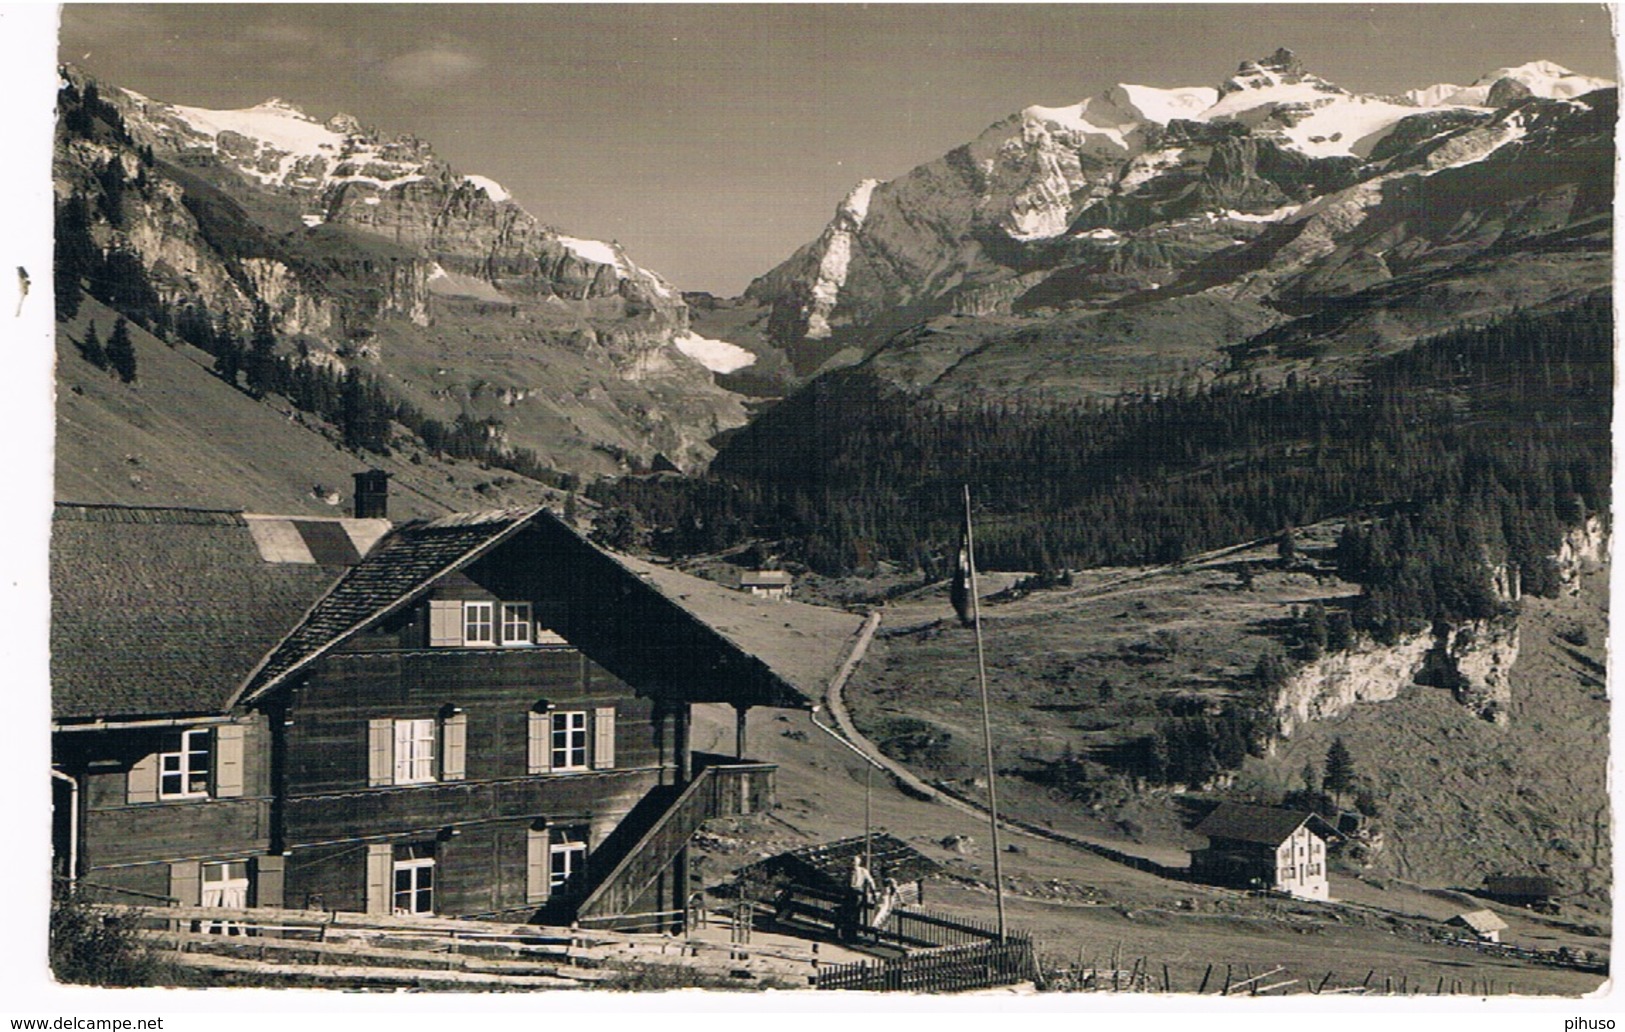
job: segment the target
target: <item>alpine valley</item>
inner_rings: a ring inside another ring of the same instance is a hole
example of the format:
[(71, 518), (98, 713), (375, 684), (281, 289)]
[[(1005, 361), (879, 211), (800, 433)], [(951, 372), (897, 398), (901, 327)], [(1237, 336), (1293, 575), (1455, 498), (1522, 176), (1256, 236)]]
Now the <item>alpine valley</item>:
[[(914, 170), (868, 169), (819, 234), (732, 299), (681, 290), (620, 247), (550, 227), (477, 170), (454, 169), (426, 142), (272, 101), (230, 112), (166, 103), (63, 69), (56, 134), (57, 497), (63, 501), (337, 514), (352, 472), (385, 469), (399, 517), (553, 503), (604, 547), (720, 582), (769, 568), (802, 599), (873, 615), (830, 707), (917, 791), (880, 801), (985, 909), (988, 873), (934, 793), (981, 800), (982, 720), (970, 701), (983, 644), (950, 615), (947, 586), (973, 509), (1000, 764), (992, 775), (1029, 845), (1010, 849), (1037, 921), (1091, 929), (1092, 944), (1148, 935), (1204, 979), (1187, 934), (1222, 940), (1205, 964), (1264, 927), (1304, 943), (1425, 938), (1415, 914), (1450, 917), (1492, 873), (1537, 871), (1561, 896), (1565, 923), (1517, 913), (1518, 932), (1583, 950), (1606, 949), (1612, 890), (1608, 816), (1607, 580), (1614, 372), (1615, 84), (1539, 61), (1383, 97), (1347, 92), (1280, 49), (1215, 86), (1118, 85), (1072, 105), (1027, 107)], [(1310, 915), (1196, 889), (1184, 877), (1196, 811), (1219, 801), (1287, 805), (1345, 822), (1338, 897), (1381, 909)], [(851, 752), (780, 717), (759, 720), (752, 748), (820, 783), (788, 793), (779, 824), (741, 822), (718, 864), (766, 854), (789, 830), (850, 828), (867, 774)], [(714, 728), (717, 741), (744, 730), (744, 707)], [(1374, 969), (1353, 949), (1335, 963)]]

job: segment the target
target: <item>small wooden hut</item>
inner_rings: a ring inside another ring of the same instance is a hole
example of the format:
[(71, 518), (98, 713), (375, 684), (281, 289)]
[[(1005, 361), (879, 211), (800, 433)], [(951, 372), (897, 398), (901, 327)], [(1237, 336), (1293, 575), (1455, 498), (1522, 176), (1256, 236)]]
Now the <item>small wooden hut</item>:
[(1499, 943), (1501, 934), (1508, 926), (1506, 921), (1489, 909), (1483, 909), (1475, 911), (1461, 913), (1446, 921), (1447, 926), (1464, 928), (1472, 932), (1475, 937), (1482, 941)]

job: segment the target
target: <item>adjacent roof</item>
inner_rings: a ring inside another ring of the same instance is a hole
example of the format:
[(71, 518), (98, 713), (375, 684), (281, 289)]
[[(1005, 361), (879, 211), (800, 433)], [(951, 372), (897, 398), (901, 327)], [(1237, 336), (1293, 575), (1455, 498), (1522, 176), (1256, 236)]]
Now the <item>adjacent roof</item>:
[(1222, 839), (1275, 846), (1286, 839), (1307, 822), (1311, 824), (1311, 830), (1322, 836), (1336, 834), (1335, 830), (1323, 819), (1311, 812), (1226, 802), (1221, 804), (1193, 830), (1212, 839)]
[(309, 561), (292, 565), (265, 560), (245, 515), (234, 511), (101, 505), (59, 504), (55, 509), (51, 541), (52, 622), (50, 631), (53, 720), (131, 719), (221, 712), (247, 674), (338, 574), (340, 566)]
[(864, 620), (859, 616), (839, 610), (792, 601), (766, 601), (676, 570), (624, 556), (614, 556), (617, 563), (640, 578), (643, 583), (744, 652), (760, 659), (779, 677), (812, 702), (792, 704), (807, 707), (822, 698), (825, 689), (836, 674)]
[[(786, 871), (799, 880), (823, 884), (828, 887), (848, 886), (854, 857), (863, 857), (866, 851), (865, 836), (859, 835), (831, 842), (813, 845), (773, 856), (745, 869), (740, 875), (748, 877), (753, 871), (768, 875)], [(871, 836), (867, 849), (872, 853), (876, 879), (892, 878), (900, 882), (918, 880), (942, 872), (941, 866), (893, 835), (882, 832)]]
[(519, 529), (540, 510), (512, 509), (459, 514), (409, 523), (393, 531), (365, 559), (347, 571), (276, 646), (247, 686), (245, 698), (251, 699), (265, 692), (362, 628), (422, 595), (436, 579), (470, 562)]
[(1450, 919), (1445, 924), (1467, 927), (1476, 933), (1482, 934), (1501, 931), (1508, 928), (1508, 923), (1491, 910), (1483, 909), (1477, 911), (1461, 913)]

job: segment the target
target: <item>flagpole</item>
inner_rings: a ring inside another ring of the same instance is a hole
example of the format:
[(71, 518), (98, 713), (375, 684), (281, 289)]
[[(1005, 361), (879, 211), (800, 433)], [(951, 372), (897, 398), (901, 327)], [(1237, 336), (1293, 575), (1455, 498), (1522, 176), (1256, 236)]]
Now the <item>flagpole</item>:
[(997, 929), (1000, 941), (1005, 939), (1006, 928), (994, 758), (990, 723), (987, 679), (980, 618), (969, 489), (968, 485), (964, 485), (965, 531), (969, 579), (969, 597), (975, 635), (984, 740), (995, 894), (997, 910)]

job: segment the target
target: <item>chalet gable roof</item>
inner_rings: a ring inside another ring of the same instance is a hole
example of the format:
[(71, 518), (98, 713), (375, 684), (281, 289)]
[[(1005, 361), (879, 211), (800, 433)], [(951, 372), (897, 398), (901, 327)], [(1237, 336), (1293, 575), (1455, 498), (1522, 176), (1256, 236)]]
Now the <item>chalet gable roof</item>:
[[(804, 615), (811, 632), (793, 626), (796, 614), (777, 607), (769, 630), (764, 613), (740, 614), (740, 594), (612, 554), (592, 545), (552, 514), (539, 508), (453, 515), (399, 526), (321, 597), (246, 682), (242, 702), (261, 697), (359, 631), (423, 597), (441, 577), (465, 569), (500, 548), (505, 574), (520, 577), (542, 597), (561, 603), (562, 626), (553, 626), (567, 641), (640, 692), (689, 701), (809, 708), (841, 660), (846, 640), (860, 622), (848, 614), (819, 610)], [(729, 596), (728, 606), (716, 607), (712, 592)]]
[(240, 698), (247, 702), (262, 695), (358, 631), (417, 599), (439, 578), (470, 563), (523, 526), (541, 510), (532, 508), (463, 513), (408, 523), (392, 531), (361, 561), (347, 571), (316, 601), (248, 679)]
[(1308, 822), (1312, 831), (1324, 838), (1337, 833), (1326, 821), (1312, 812), (1227, 802), (1221, 804), (1193, 830), (1210, 838), (1277, 846)]

